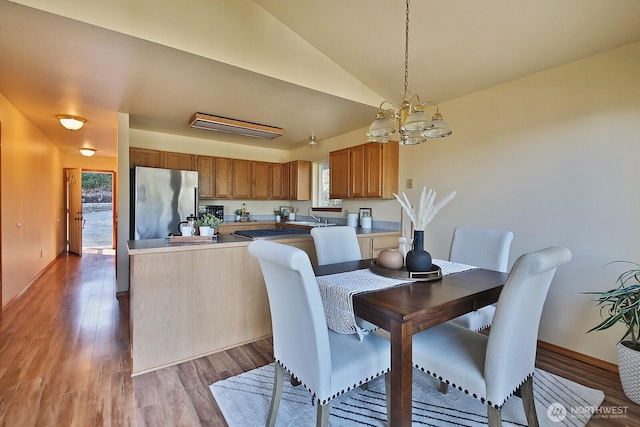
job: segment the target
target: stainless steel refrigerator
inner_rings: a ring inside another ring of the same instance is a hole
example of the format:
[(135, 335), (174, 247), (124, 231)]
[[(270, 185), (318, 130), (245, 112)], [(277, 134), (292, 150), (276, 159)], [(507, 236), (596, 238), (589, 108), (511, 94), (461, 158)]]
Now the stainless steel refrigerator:
[(188, 216), (195, 216), (198, 212), (198, 172), (193, 171), (162, 169), (136, 166), (132, 171), (131, 206), (131, 239), (135, 240), (161, 238), (168, 237), (169, 233), (180, 235), (178, 227), (179, 223), (186, 220)]

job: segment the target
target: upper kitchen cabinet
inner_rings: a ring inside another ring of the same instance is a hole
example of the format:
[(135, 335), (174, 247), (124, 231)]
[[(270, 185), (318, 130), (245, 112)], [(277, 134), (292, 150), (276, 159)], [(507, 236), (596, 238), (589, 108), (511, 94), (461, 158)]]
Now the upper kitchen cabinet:
[(226, 158), (216, 157), (214, 164), (214, 177), (215, 198), (232, 198), (232, 166), (231, 168), (232, 159)]
[(230, 198), (251, 199), (251, 161), (247, 160), (233, 159), (229, 158), (215, 157), (214, 176), (215, 198)]
[(252, 170), (251, 166), (252, 162), (248, 160), (231, 159), (232, 173), (232, 197), (238, 199), (251, 199), (252, 195)]
[(256, 161), (251, 162), (253, 183), (251, 191), (252, 199), (265, 200), (271, 198), (271, 163)]
[(162, 168), (181, 170), (196, 170), (195, 165), (195, 156), (191, 154), (170, 152), (162, 151)]
[(140, 148), (130, 147), (129, 151), (130, 161), (130, 168), (134, 168), (136, 166), (162, 168), (162, 152), (158, 150), (153, 150)]
[(351, 174), (350, 169), (351, 164), (350, 159), (350, 148), (340, 149), (329, 153), (330, 171), (330, 199), (346, 199), (351, 197), (350, 184), (350, 178)]
[(364, 160), (365, 146), (360, 144), (359, 146), (351, 147), (336, 151), (330, 153), (330, 198), (334, 199), (365, 198), (365, 164)]
[(330, 153), (330, 198), (393, 198), (393, 192), (398, 193), (399, 145), (396, 141), (387, 143), (368, 143), (336, 151)]
[(140, 148), (130, 147), (129, 153), (130, 157), (130, 168), (137, 166), (151, 167), (182, 170), (196, 170), (195, 156), (191, 154), (170, 152)]
[(389, 142), (387, 143), (368, 143), (364, 145), (364, 180), (365, 192), (364, 197), (369, 198), (376, 198), (389, 199), (394, 198), (393, 193), (398, 193), (399, 157), (399, 142)]
[[(285, 165), (278, 163), (271, 163), (270, 174), (271, 178), (270, 185), (271, 185), (270, 192), (270, 198), (276, 200), (280, 200), (287, 199), (284, 197), (285, 193), (284, 185), (285, 187), (285, 174), (284, 176)], [(286, 181), (288, 186), (288, 165), (286, 168), (287, 170)], [(288, 187), (286, 193), (288, 194)]]
[(300, 201), (307, 200), (311, 200), (311, 161), (296, 160), (288, 163), (284, 166), (288, 166), (288, 187), (289, 189), (288, 200), (295, 200)]
[(211, 199), (215, 197), (215, 173), (214, 175), (215, 158), (207, 156), (197, 156), (196, 160), (197, 166), (199, 186), (199, 198)]

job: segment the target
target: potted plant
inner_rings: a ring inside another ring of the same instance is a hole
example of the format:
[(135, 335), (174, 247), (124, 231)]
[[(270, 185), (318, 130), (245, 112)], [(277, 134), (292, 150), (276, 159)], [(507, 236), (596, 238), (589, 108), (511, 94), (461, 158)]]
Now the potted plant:
[(617, 287), (606, 291), (589, 292), (585, 294), (596, 295), (592, 300), (596, 301), (604, 320), (587, 332), (598, 331), (607, 329), (618, 323), (624, 324), (626, 329), (617, 346), (618, 367), (621, 383), (626, 396), (635, 403), (640, 403), (640, 273), (640, 265), (632, 262), (626, 262), (634, 267), (622, 273), (616, 281)]
[(276, 222), (280, 222), (281, 220), (281, 211), (278, 209), (274, 209), (275, 221)]
[(223, 220), (220, 219), (212, 214), (208, 213), (201, 217), (196, 220), (196, 224), (198, 225), (200, 236), (213, 236), (215, 233), (215, 228), (222, 224)]

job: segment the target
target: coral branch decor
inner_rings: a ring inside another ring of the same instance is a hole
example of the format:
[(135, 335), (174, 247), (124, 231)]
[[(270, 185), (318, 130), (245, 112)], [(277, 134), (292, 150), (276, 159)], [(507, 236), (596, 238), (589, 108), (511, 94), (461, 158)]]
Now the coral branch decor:
[(407, 253), (405, 263), (407, 271), (414, 272), (429, 272), (432, 268), (432, 259), (430, 254), (424, 250), (424, 231), (428, 224), (430, 224), (437, 213), (456, 196), (456, 191), (452, 192), (436, 204), (436, 192), (432, 189), (427, 190), (426, 185), (422, 191), (418, 205), (414, 208), (405, 193), (402, 193), (402, 198), (394, 193), (394, 195), (410, 219), (414, 227), (414, 236), (412, 250)]

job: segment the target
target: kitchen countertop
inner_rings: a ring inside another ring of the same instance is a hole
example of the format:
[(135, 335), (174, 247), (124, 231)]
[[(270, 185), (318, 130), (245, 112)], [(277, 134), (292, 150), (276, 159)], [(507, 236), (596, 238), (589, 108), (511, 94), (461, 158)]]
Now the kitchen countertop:
[[(177, 252), (228, 247), (247, 246), (252, 240), (242, 237), (231, 235), (218, 235), (217, 241), (207, 242), (169, 242), (164, 239), (130, 240), (127, 243), (129, 255), (135, 255), (149, 253)], [(374, 228), (368, 229), (356, 228), (356, 235), (387, 235), (398, 234), (400, 230), (394, 230)], [(287, 240), (288, 242), (305, 241), (313, 239), (307, 235), (282, 235), (276, 240)]]

